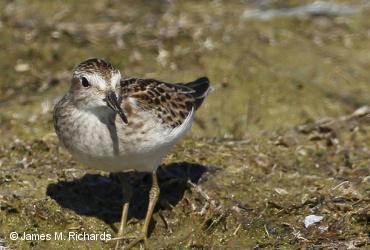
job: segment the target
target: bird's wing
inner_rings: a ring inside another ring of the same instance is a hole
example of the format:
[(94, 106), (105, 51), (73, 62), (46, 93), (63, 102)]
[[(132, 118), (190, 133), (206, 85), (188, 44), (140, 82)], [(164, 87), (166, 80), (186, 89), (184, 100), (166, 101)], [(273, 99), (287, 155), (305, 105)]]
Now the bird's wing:
[(122, 80), (120, 85), (121, 89), (121, 97), (124, 101), (125, 98), (134, 98), (139, 108), (150, 112), (165, 124), (166, 124), (173, 128), (179, 127), (192, 113), (196, 109), (200, 106), (207, 93), (209, 90), (209, 83), (208, 78), (204, 77), (195, 81), (185, 84), (180, 83), (174, 84), (164, 82), (153, 79), (149, 79), (131, 78)]

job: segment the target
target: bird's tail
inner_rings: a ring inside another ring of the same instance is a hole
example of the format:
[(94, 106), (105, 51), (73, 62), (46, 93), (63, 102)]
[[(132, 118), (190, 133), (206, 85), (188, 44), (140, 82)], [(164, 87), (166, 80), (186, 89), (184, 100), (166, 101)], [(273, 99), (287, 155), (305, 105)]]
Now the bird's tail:
[(194, 92), (190, 94), (194, 97), (195, 101), (195, 109), (198, 109), (201, 105), (203, 102), (205, 98), (213, 89), (210, 85), (209, 80), (207, 77), (202, 77), (194, 81), (184, 84), (186, 87), (190, 88), (195, 91)]

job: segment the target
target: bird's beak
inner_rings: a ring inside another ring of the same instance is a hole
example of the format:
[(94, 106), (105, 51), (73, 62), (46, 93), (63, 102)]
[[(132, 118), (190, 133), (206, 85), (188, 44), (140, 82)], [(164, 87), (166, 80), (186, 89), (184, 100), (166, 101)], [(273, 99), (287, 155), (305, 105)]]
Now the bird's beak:
[(118, 103), (117, 97), (114, 91), (109, 91), (104, 99), (108, 106), (109, 107), (119, 115), (124, 123), (127, 124), (128, 124), (128, 122), (127, 118), (122, 109), (119, 102)]

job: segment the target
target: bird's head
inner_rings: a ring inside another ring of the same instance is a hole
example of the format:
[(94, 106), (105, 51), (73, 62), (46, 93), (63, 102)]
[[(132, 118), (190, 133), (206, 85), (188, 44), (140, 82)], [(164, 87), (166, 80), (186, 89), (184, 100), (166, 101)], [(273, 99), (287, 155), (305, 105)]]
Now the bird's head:
[(121, 78), (121, 73), (111, 64), (101, 59), (93, 58), (82, 62), (74, 68), (70, 91), (74, 101), (81, 109), (92, 110), (105, 110), (109, 108), (120, 116), (125, 123), (127, 123), (127, 118), (120, 105), (121, 102), (118, 91)]

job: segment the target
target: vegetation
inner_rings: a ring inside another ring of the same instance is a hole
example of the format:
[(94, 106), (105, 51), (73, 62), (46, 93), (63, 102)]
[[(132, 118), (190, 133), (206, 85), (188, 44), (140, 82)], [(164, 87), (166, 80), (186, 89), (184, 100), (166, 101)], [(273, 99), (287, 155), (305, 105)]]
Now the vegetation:
[[(358, 5), (358, 1), (335, 1), (361, 8), (357, 14), (340, 16), (324, 14), (274, 18), (266, 20), (245, 18), (246, 11), (256, 9), (286, 9), (313, 1), (264, 1), (264, 6), (258, 1), (107, 1), (19, 1), (0, 1), (0, 245), (15, 249), (108, 249), (114, 247), (114, 242), (95, 241), (9, 240), (10, 232), (44, 234), (57, 232), (106, 233), (115, 236), (121, 210), (121, 194), (117, 176), (84, 168), (59, 147), (52, 125), (52, 107), (68, 88), (71, 71), (76, 64), (89, 57), (104, 57), (119, 67), (125, 76), (153, 77), (171, 82), (190, 81), (205, 74), (210, 78), (215, 90), (199, 111), (191, 134), (170, 153), (160, 170), (161, 197), (154, 217), (150, 243), (153, 249), (197, 249), (222, 248), (226, 249), (295, 248), (321, 249), (326, 248), (366, 248), (370, 243), (370, 168), (370, 111), (366, 106), (370, 100), (369, 9)], [(130, 229), (133, 233), (141, 226), (146, 207), (150, 180), (145, 174), (130, 173), (135, 192), (130, 214)], [(303, 221), (310, 215), (324, 216), (322, 220), (306, 228)]]

